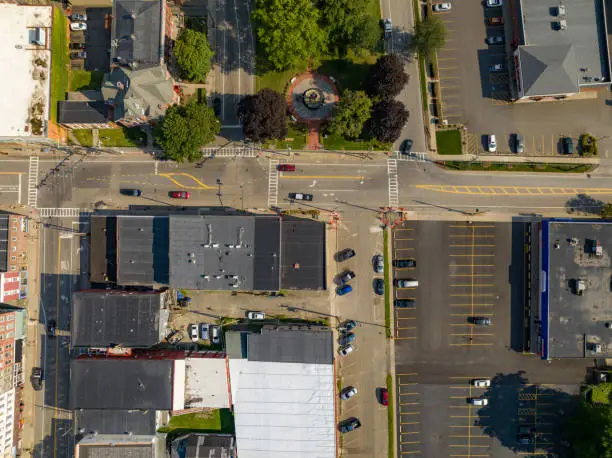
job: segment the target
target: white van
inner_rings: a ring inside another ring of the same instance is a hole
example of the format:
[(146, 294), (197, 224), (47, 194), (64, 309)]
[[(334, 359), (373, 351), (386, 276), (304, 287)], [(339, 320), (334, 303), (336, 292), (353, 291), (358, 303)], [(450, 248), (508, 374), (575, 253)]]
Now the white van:
[(416, 280), (405, 280), (399, 279), (397, 280), (396, 281), (396, 287), (401, 288), (417, 288), (418, 286), (418, 281)]

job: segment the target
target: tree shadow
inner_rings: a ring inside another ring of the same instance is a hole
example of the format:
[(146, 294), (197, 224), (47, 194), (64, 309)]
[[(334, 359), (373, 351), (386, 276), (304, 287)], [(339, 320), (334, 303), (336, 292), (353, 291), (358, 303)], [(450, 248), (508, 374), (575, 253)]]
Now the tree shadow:
[(596, 215), (600, 215), (604, 202), (600, 200), (594, 198), (586, 194), (579, 194), (576, 196), (571, 198), (566, 202), (565, 207), (567, 212), (571, 214)]

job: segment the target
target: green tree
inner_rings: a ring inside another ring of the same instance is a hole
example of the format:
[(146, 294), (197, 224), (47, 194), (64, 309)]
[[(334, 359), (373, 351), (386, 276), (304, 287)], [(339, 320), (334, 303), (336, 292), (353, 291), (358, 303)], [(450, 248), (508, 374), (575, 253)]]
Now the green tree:
[(612, 458), (612, 412), (610, 405), (602, 404), (592, 404), (582, 398), (576, 410), (572, 416), (568, 418), (566, 425), (566, 436), (570, 443), (573, 453), (576, 458)]
[(261, 89), (256, 95), (246, 95), (239, 104), (238, 115), (243, 126), (243, 130), (246, 138), (258, 142), (270, 139), (277, 139), (284, 138), (287, 134), (287, 103), (285, 97), (281, 94), (269, 88)]
[(319, 25), (319, 12), (310, 0), (256, 0), (256, 8), (252, 15), (256, 26), (257, 39), (262, 48), (269, 63), (278, 71), (295, 67), (311, 58), (317, 61), (327, 43), (327, 37), (325, 31)]
[(412, 48), (414, 52), (425, 57), (430, 57), (437, 51), (443, 47), (445, 43), (447, 31), (443, 22), (438, 16), (433, 16), (417, 23), (415, 27), (412, 39)]
[(321, 0), (318, 6), (321, 11), (321, 18), (329, 36), (329, 47), (336, 51), (341, 55), (345, 55), (349, 49), (355, 50), (362, 49), (374, 50), (381, 33), (377, 19), (368, 12), (367, 0)]
[(388, 54), (378, 58), (375, 64), (371, 67), (369, 76), (366, 82), (366, 90), (369, 96), (373, 98), (379, 98), (385, 100), (390, 100), (397, 96), (408, 82), (409, 78), (404, 69), (404, 64), (401, 59), (397, 54)]
[(221, 126), (220, 121), (215, 117), (213, 109), (208, 107), (203, 103), (191, 102), (184, 106), (176, 105), (168, 108), (165, 116), (160, 123), (156, 131), (156, 140), (163, 149), (166, 158), (180, 162), (193, 162), (202, 158), (201, 147), (215, 139), (215, 135), (219, 133)]
[(345, 90), (342, 95), (339, 101), (334, 108), (334, 113), (328, 128), (330, 132), (351, 139), (355, 139), (361, 136), (362, 131), (365, 124), (370, 118), (370, 111), (372, 107), (372, 101), (364, 91), (355, 91)]
[(205, 82), (206, 76), (211, 67), (211, 60), (214, 54), (210, 48), (206, 34), (195, 30), (186, 28), (182, 31), (177, 40), (174, 47), (174, 55), (178, 64), (181, 69), (181, 76), (186, 79), (193, 82)]

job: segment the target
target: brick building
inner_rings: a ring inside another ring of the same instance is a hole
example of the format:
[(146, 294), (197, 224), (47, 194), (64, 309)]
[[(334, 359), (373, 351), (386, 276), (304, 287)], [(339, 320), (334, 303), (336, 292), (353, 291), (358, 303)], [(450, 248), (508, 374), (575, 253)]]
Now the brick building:
[(27, 252), (28, 240), (27, 236), (28, 230), (28, 217), (12, 213), (0, 212), (0, 302), (12, 301), (23, 298), (27, 295), (28, 274), (28, 261)]

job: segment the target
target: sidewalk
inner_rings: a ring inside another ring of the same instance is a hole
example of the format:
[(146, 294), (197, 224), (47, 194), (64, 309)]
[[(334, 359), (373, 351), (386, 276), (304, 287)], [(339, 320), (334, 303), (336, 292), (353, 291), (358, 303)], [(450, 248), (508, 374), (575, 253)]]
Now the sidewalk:
[(466, 154), (458, 155), (441, 155), (437, 153), (428, 153), (427, 157), (430, 161), (437, 162), (446, 161), (469, 162), (485, 162), (508, 163), (543, 163), (566, 164), (592, 164), (596, 165), (600, 164), (600, 158), (596, 157), (587, 158), (581, 157), (538, 156), (504, 155), (470, 155)]

